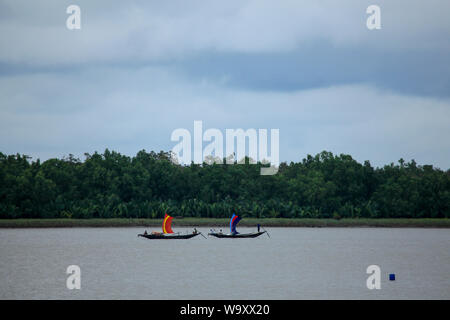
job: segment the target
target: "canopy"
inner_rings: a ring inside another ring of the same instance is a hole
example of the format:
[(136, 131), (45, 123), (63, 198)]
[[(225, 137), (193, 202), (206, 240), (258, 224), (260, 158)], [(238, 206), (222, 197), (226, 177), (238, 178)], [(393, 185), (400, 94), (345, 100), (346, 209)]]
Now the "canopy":
[(173, 217), (169, 216), (166, 212), (162, 226), (162, 229), (164, 234), (170, 233), (174, 233), (171, 228), (171, 224), (173, 219)]
[(237, 233), (236, 228), (237, 225), (241, 219), (240, 217), (235, 214), (233, 214), (230, 221), (230, 231), (232, 234)]

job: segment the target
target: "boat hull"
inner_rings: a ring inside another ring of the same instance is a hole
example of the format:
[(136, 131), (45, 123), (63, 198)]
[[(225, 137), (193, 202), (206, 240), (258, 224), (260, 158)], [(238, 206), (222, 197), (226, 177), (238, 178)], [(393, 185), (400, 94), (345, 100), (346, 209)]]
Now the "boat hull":
[(189, 239), (194, 237), (200, 234), (201, 233), (192, 233), (194, 234), (175, 235), (154, 234), (138, 234), (138, 237), (143, 237), (149, 239), (159, 239), (163, 240), (176, 239)]
[(258, 232), (243, 234), (232, 234), (214, 233), (210, 233), (207, 235), (212, 236), (219, 238), (255, 238), (267, 232), (265, 231), (261, 231), (263, 232)]

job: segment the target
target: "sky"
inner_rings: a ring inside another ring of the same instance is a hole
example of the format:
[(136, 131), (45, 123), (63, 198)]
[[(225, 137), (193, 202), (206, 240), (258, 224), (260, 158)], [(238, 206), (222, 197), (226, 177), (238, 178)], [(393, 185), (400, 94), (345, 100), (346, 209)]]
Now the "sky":
[[(192, 132), (194, 120), (202, 120), (204, 129), (280, 129), (280, 161), (297, 161), (325, 150), (338, 154), (349, 154), (359, 161), (369, 160), (376, 167), (402, 159), (436, 166), (446, 171), (450, 166), (450, 1), (414, 0), (272, 1), (263, 0), (215, 1), (103, 1), (98, 0), (44, 1), (0, 0), (0, 152), (7, 154), (22, 153), (42, 160), (74, 154), (84, 160), (83, 153), (103, 152), (106, 148), (132, 156), (140, 150), (169, 151), (177, 144), (169, 139), (176, 128), (185, 128)], [(77, 4), (81, 10), (81, 30), (69, 30), (66, 26), (67, 6)], [(368, 5), (377, 4), (381, 10), (381, 29), (369, 30), (366, 25)]]

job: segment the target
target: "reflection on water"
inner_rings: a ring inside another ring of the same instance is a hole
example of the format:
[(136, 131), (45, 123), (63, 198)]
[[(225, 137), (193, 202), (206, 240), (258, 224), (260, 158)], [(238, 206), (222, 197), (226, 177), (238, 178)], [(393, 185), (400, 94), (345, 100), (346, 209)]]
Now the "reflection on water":
[[(0, 299), (7, 299), (450, 299), (450, 232), (446, 229), (333, 228), (269, 228), (270, 238), (265, 235), (255, 239), (222, 239), (197, 237), (189, 240), (149, 240), (137, 237), (143, 228), (70, 228), (64, 229), (0, 229)], [(381, 267), (381, 290), (368, 290), (366, 286), (366, 268), (373, 263)], [(66, 268), (70, 265), (78, 265), (81, 269), (81, 290), (68, 290), (66, 286)], [(396, 273), (396, 281), (388, 281), (389, 273)], [(241, 227), (240, 232), (255, 231)], [(206, 235), (210, 228), (199, 229)], [(177, 231), (183, 231), (188, 228), (181, 227)]]

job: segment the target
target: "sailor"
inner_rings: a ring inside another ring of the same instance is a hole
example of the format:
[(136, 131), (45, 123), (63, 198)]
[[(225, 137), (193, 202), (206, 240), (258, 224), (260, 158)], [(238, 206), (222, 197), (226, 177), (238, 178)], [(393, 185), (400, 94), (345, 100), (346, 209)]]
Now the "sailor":
[(257, 229), (259, 233), (260, 231), (260, 224), (257, 224)]
[(145, 230), (144, 233), (144, 235), (147, 235), (147, 230)]
[(195, 227), (194, 230), (193, 234), (197, 234), (197, 229)]

